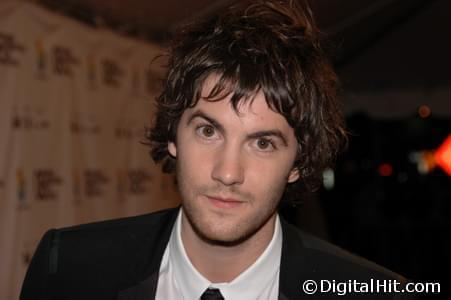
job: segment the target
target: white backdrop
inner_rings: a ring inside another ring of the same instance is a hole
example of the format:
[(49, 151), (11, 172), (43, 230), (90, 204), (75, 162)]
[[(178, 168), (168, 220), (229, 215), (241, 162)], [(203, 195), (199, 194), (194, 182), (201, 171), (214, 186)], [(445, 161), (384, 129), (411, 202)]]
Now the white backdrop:
[(105, 30), (93, 29), (29, 3), (2, 1), (0, 5), (0, 299), (17, 299), (20, 288), (28, 263), (40, 237), (49, 228), (137, 214), (177, 205), (178, 199), (171, 178), (161, 174), (159, 167), (154, 165), (148, 154), (148, 148), (140, 143), (143, 139), (145, 126), (150, 124), (159, 68), (150, 66), (150, 61), (162, 50), (155, 46), (122, 37)]

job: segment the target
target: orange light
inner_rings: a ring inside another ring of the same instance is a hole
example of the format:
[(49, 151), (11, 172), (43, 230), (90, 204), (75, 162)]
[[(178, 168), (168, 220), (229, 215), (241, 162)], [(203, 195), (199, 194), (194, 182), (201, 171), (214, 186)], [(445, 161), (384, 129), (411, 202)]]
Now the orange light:
[(437, 165), (439, 165), (447, 174), (451, 176), (451, 133), (445, 140), (435, 153), (435, 157)]
[(385, 177), (390, 176), (391, 176), (393, 172), (393, 168), (390, 164), (386, 163), (382, 163), (378, 168), (378, 171), (380, 175)]
[(421, 118), (426, 118), (430, 116), (431, 114), (431, 110), (429, 106), (425, 105), (421, 105), (418, 110), (418, 113)]

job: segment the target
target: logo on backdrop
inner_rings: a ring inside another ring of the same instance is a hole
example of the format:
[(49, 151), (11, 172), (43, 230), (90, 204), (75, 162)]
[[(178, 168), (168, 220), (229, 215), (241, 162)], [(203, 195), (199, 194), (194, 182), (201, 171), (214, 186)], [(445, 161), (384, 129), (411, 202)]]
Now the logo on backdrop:
[(37, 39), (35, 42), (36, 62), (36, 70), (37, 78), (40, 79), (45, 79), (47, 76), (47, 54), (44, 48), (44, 45), (41, 39)]
[(27, 106), (23, 107), (19, 107), (15, 106), (13, 109), (12, 128), (15, 130), (45, 130), (50, 127), (50, 123), (47, 116), (45, 114), (44, 109), (37, 107), (31, 108)]
[(127, 189), (127, 171), (123, 170), (118, 170), (116, 174), (116, 180), (117, 178), (116, 184), (118, 200), (121, 201), (125, 200), (126, 191)]
[(154, 180), (154, 175), (145, 169), (136, 168), (138, 169), (120, 170), (117, 171), (117, 191), (119, 200), (124, 200), (126, 196), (131, 195), (138, 196), (143, 195), (147, 195), (151, 189), (151, 185)]
[(143, 195), (147, 194), (150, 190), (151, 183), (152, 183), (154, 178), (152, 173), (145, 169), (136, 168), (138, 169), (119, 170), (117, 175), (118, 181), (118, 193), (121, 195)]
[(153, 180), (153, 176), (150, 172), (145, 169), (133, 169), (128, 172), (128, 176), (129, 182), (128, 189), (130, 194), (139, 195), (143, 195), (148, 193), (150, 188), (150, 184), (151, 184)]
[(37, 200), (47, 201), (48, 200), (55, 200), (58, 198), (58, 194), (57, 189), (62, 184), (62, 180), (60, 176), (54, 170), (50, 169), (36, 169), (33, 173), (34, 185), (35, 191), (34, 189), (34, 194)]
[(73, 169), (72, 172), (72, 187), (73, 197), (73, 201), (75, 204), (79, 204), (82, 202), (81, 177), (80, 173), (78, 169)]
[(123, 76), (124, 76), (124, 72), (122, 68), (114, 61), (109, 59), (104, 59), (102, 62), (102, 66), (103, 80), (104, 84), (109, 86), (116, 87), (120, 87), (120, 83)]
[(19, 65), (19, 61), (15, 55), (17, 52), (22, 53), (25, 51), (25, 47), (21, 44), (18, 43), (13, 35), (2, 32), (0, 32), (0, 64), (6, 65), (17, 66)]
[(140, 138), (142, 139), (145, 135), (145, 130), (142, 126), (142, 122), (139, 120), (128, 118), (130, 119), (123, 119), (116, 120), (116, 124), (114, 130), (114, 134), (117, 139), (122, 139), (127, 140), (135, 138)]
[(27, 202), (26, 178), (24, 172), (22, 168), (18, 168), (16, 171), (16, 183), (17, 189), (16, 193), (18, 202), (19, 208), (26, 208), (28, 203)]
[(89, 169), (84, 171), (84, 189), (86, 197), (102, 197), (105, 193), (105, 186), (109, 183), (109, 179), (105, 172), (101, 170), (97, 169)]
[(72, 50), (68, 48), (63, 46), (55, 45), (53, 48), (53, 52), (54, 72), (58, 75), (72, 77), (74, 73), (74, 67), (79, 64), (79, 60), (73, 55)]
[(94, 55), (88, 55), (86, 58), (87, 70), (88, 88), (92, 90), (95, 90), (97, 87), (97, 68)]
[(133, 129), (128, 126), (122, 125), (117, 125), (115, 129), (115, 137), (118, 139), (131, 139), (133, 136)]
[(75, 114), (72, 118), (70, 126), (70, 129), (73, 134), (91, 134), (93, 135), (98, 134), (101, 132), (101, 128), (99, 124), (98, 123), (98, 118), (93, 114), (85, 115), (79, 114)]

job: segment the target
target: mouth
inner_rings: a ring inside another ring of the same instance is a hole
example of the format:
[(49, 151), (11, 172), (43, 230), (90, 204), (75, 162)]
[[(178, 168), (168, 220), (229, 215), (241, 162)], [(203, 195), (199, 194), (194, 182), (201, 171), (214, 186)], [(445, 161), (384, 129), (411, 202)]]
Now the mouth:
[(210, 202), (214, 206), (218, 208), (227, 209), (235, 208), (240, 206), (245, 202), (232, 198), (224, 198), (216, 196), (206, 196), (206, 197)]

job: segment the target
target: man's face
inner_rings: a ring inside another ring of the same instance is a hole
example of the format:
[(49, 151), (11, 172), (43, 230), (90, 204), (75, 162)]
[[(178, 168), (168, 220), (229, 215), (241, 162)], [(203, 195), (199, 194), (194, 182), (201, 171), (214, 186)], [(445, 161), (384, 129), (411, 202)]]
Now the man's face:
[[(283, 116), (271, 110), (266, 103), (263, 93), (258, 92), (254, 100), (241, 104), (237, 113), (230, 104), (230, 95), (221, 101), (209, 102), (201, 98), (195, 107), (187, 109), (182, 116), (177, 129), (176, 143), (169, 143), (168, 150), (177, 160), (177, 178), (185, 214), (192, 229), (203, 239), (213, 243), (232, 244), (245, 240), (261, 230), (273, 226), (277, 206), (287, 183), (296, 181), (299, 176), (293, 165), (297, 151), (297, 142), (292, 129)], [(202, 96), (208, 95), (215, 81), (211, 77), (203, 84)]]

